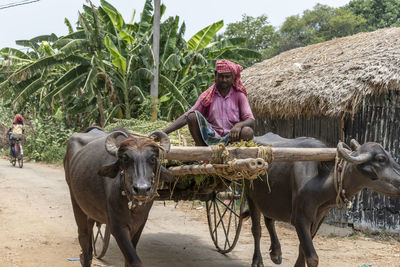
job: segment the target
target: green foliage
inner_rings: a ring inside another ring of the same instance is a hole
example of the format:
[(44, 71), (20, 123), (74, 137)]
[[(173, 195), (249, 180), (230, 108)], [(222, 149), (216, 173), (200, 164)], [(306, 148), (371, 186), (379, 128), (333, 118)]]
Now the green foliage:
[[(83, 5), (83, 11), (79, 14), (76, 30), (69, 21), (65, 20), (68, 30), (67, 36), (44, 35), (16, 42), (31, 49), (28, 54), (16, 49), (6, 48), (0, 51), (0, 56), (13, 64), (13, 73), (5, 79), (0, 80), (0, 94), (20, 109), (29, 109), (39, 117), (46, 117), (61, 109), (65, 126), (83, 128), (94, 123), (102, 126), (116, 118), (130, 119), (132, 117), (147, 119), (152, 106), (149, 99), (150, 84), (154, 77), (152, 71), (155, 62), (152, 50), (152, 36), (153, 8), (151, 0), (145, 2), (139, 21), (126, 23), (116, 8), (106, 1), (102, 0), (100, 7), (95, 7), (89, 0), (87, 5)], [(223, 25), (223, 21), (216, 22), (202, 29), (187, 42), (183, 39), (185, 24), (179, 25), (179, 16), (166, 18), (160, 25), (160, 37), (159, 118), (171, 120), (179, 116), (193, 105), (200, 93), (211, 85), (213, 78), (213, 69), (216, 59), (223, 58), (234, 60), (254, 59), (260, 56), (257, 52), (239, 47), (240, 42), (234, 39), (211, 42), (217, 32)], [(161, 10), (163, 15), (166, 7), (162, 5)]]
[(371, 31), (381, 28), (392, 26), (400, 26), (400, 0), (351, 0), (347, 6), (354, 14), (359, 15), (366, 19), (367, 23), (367, 29)]
[(327, 26), (325, 31), (323, 34), (325, 39), (329, 40), (334, 38), (348, 36), (362, 31), (366, 29), (366, 25), (367, 23), (366, 19), (359, 15), (356, 15), (350, 10), (346, 8), (339, 8), (335, 10), (335, 15), (327, 22)]
[(113, 58), (112, 61), (113, 65), (118, 68), (119, 73), (123, 75), (126, 73), (127, 63), (126, 65), (126, 60), (120, 53), (115, 45), (111, 40), (109, 36), (106, 36), (104, 40), (105, 45), (109, 51)]
[[(146, 136), (152, 132), (156, 130), (162, 130), (166, 128), (170, 123), (170, 122), (159, 120), (155, 122), (151, 122), (150, 120), (144, 120), (132, 119), (128, 120), (122, 119), (114, 123), (109, 124), (105, 129), (106, 133), (118, 127), (122, 127), (133, 132), (141, 134)], [(194, 142), (190, 134), (189, 130), (187, 126), (177, 131), (170, 133), (169, 136), (172, 145), (194, 145)]]
[(226, 29), (223, 35), (228, 38), (242, 38), (246, 41), (244, 47), (250, 49), (260, 52), (264, 55), (264, 58), (269, 57), (275, 54), (273, 51), (275, 48), (279, 39), (279, 36), (272, 25), (271, 26), (266, 15), (262, 15), (258, 17), (254, 17), (244, 14), (241, 21), (233, 23), (228, 24)]
[[(263, 15), (255, 18), (244, 14), (241, 21), (228, 24), (225, 32), (214, 39), (220, 41), (224, 38), (226, 39), (233, 38), (244, 38), (246, 42), (238, 46), (254, 50), (262, 53), (263, 59), (272, 57), (282, 52), (295, 48), (326, 41), (335, 38), (351, 35), (371, 28), (372, 23), (380, 26), (374, 26), (375, 29), (384, 25), (400, 25), (398, 4), (400, 0), (388, 0), (384, 1), (372, 0), (352, 0), (347, 6), (336, 8), (320, 4), (315, 5), (313, 9), (304, 11), (302, 15), (293, 15), (288, 17), (277, 31), (273, 26), (269, 24), (267, 16)], [(253, 55), (251, 60), (244, 60), (239, 62), (246, 67), (257, 61), (257, 57)], [(371, 9), (377, 6), (380, 8), (375, 8), (373, 13)], [(382, 23), (373, 20), (378, 18)], [(377, 11), (379, 14), (374, 15)], [(227, 57), (227, 53), (223, 56)]]
[(354, 14), (349, 10), (345, 8), (333, 8), (326, 5), (318, 4), (311, 10), (305, 10), (302, 16), (297, 15), (288, 17), (282, 25), (279, 30), (281, 37), (279, 48), (280, 51), (285, 51), (293, 48), (300, 47), (333, 39), (337, 37), (341, 37), (354, 34), (365, 29), (366, 21), (362, 16)]
[(66, 150), (66, 142), (73, 132), (73, 130), (66, 128), (63, 123), (61, 113), (55, 118), (50, 118), (44, 121), (35, 118), (32, 122), (32, 128), (28, 128), (26, 134), (27, 136), (24, 148), (25, 154), (30, 160), (42, 161), (61, 164)]
[(0, 123), (6, 127), (9, 127), (11, 124), (13, 120), (13, 117), (14, 115), (11, 107), (2, 101), (0, 101)]
[(317, 40), (312, 29), (308, 28), (306, 24), (299, 15), (295, 15), (287, 18), (280, 28), (281, 39), (280, 46), (280, 50), (283, 51), (289, 50), (293, 48), (304, 46), (308, 44), (317, 42), (323, 40)]
[(210, 25), (196, 33), (196, 34), (189, 39), (188, 44), (188, 49), (192, 51), (198, 52), (205, 48), (210, 42), (218, 31), (222, 28), (224, 24), (222, 20), (217, 22)]
[[(67, 35), (59, 37), (53, 34), (40, 36), (27, 40), (20, 40), (16, 43), (29, 49), (27, 53), (13, 48), (5, 48), (0, 51), (1, 72), (0, 77), (0, 94), (7, 106), (32, 115), (33, 129), (28, 133), (27, 156), (33, 159), (51, 162), (60, 162), (65, 151), (65, 142), (73, 131), (67, 129), (81, 129), (94, 124), (104, 126), (114, 121), (130, 127), (133, 122), (137, 126), (149, 121), (152, 109), (149, 93), (151, 82), (154, 78), (152, 71), (155, 62), (152, 50), (153, 23), (153, 8), (151, 0), (146, 0), (139, 21), (126, 23), (116, 8), (106, 1), (102, 0), (100, 6), (95, 8), (89, 0), (87, 5), (83, 5), (83, 11), (79, 14), (75, 30), (68, 18), (64, 20), (68, 31)], [(183, 38), (186, 27), (184, 23), (180, 25), (179, 16), (166, 18), (160, 25), (160, 64), (158, 118), (170, 120), (176, 118), (193, 105), (198, 97), (213, 82), (213, 70), (216, 59), (224, 58), (236, 61), (260, 58), (260, 53), (240, 46), (245, 40), (238, 38), (228, 38), (217, 41), (212, 41), (223, 25), (223, 21), (216, 22), (202, 29), (187, 42)], [(172, 134), (180, 144), (193, 142), (186, 128)], [(160, 130), (166, 127), (166, 122), (162, 125), (153, 122), (151, 128)], [(147, 127), (133, 130), (148, 134)], [(165, 6), (161, 5), (161, 16), (165, 10)], [(144, 121), (130, 120), (132, 116)]]
[[(272, 57), (284, 51), (291, 49), (325, 41), (335, 38), (354, 34), (363, 30), (366, 28), (366, 20), (360, 15), (354, 14), (349, 8), (335, 8), (320, 4), (318, 4), (311, 10), (305, 10), (302, 15), (295, 15), (287, 17), (285, 21), (277, 31), (274, 28), (268, 21), (268, 17), (264, 15), (255, 18), (247, 15), (243, 15), (242, 20), (234, 23), (228, 24), (225, 32), (215, 39), (220, 40), (224, 37), (227, 38), (242, 38), (247, 41), (239, 47), (255, 50), (262, 53), (263, 59)], [(256, 61), (257, 57), (254, 54), (251, 61), (245, 59), (243, 65), (250, 65)]]

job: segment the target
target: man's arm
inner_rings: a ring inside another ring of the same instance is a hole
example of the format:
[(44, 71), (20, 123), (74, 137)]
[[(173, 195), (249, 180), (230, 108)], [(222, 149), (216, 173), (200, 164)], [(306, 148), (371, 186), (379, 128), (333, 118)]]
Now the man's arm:
[(181, 128), (187, 124), (187, 119), (186, 117), (189, 112), (196, 110), (202, 113), (204, 112), (202, 112), (204, 108), (201, 102), (199, 97), (198, 99), (193, 107), (188, 111), (176, 119), (173, 123), (163, 130), (166, 134), (168, 134), (172, 132)]
[[(243, 127), (249, 127), (254, 131), (255, 124), (255, 120), (253, 115), (247, 98), (244, 94), (240, 94), (239, 96), (239, 100), (238, 104), (240, 112), (240, 122), (236, 123), (233, 127), (230, 132), (230, 136), (229, 137), (231, 141), (238, 141), (241, 137), (241, 131)], [(249, 133), (246, 134), (250, 135)]]
[(238, 141), (240, 138), (240, 134), (243, 127), (249, 127), (253, 129), (254, 129), (255, 121), (255, 120), (251, 118), (248, 118), (243, 121), (236, 123), (231, 130), (230, 133), (229, 139), (232, 141)]
[(167, 134), (171, 133), (172, 132), (181, 128), (187, 124), (187, 122), (185, 114), (183, 114), (170, 125), (166, 128), (163, 131)]
[(243, 121), (239, 122), (236, 124), (235, 125), (235, 126), (238, 125), (240, 126), (240, 128), (246, 127), (246, 126), (251, 128), (254, 129), (255, 124), (255, 120), (252, 118), (248, 118)]

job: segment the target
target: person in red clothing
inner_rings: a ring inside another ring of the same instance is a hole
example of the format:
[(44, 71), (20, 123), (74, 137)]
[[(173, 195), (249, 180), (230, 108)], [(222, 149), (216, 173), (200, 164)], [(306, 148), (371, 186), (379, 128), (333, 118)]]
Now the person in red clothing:
[(242, 140), (251, 140), (253, 137), (254, 121), (254, 117), (248, 102), (246, 90), (240, 79), (240, 73), (243, 68), (239, 65), (233, 62), (226, 60), (217, 60), (215, 71), (215, 80), (214, 84), (201, 94), (194, 106), (165, 129), (164, 132), (168, 134), (188, 124), (190, 132), (197, 146), (216, 145), (214, 144), (232, 142)]

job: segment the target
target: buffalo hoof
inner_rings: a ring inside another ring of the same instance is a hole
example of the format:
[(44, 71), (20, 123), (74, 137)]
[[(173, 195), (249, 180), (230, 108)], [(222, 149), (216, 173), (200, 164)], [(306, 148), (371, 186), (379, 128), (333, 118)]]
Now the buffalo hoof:
[(250, 266), (253, 267), (264, 267), (262, 260), (260, 261), (253, 261), (252, 265)]
[(83, 267), (91, 267), (92, 260), (91, 259), (89, 260), (85, 260), (82, 254), (80, 256), (80, 262), (82, 266)]
[(270, 259), (276, 264), (281, 264), (282, 262), (282, 257), (280, 252), (279, 254), (271, 252), (270, 255)]
[(282, 258), (280, 257), (276, 258), (272, 258), (271, 256), (271, 259), (274, 263), (278, 265), (282, 263)]

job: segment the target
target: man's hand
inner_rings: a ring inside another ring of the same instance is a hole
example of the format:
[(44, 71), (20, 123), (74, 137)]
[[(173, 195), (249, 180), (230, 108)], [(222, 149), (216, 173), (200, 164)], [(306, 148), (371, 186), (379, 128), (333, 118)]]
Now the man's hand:
[(240, 138), (240, 134), (242, 127), (240, 123), (236, 123), (238, 124), (235, 124), (233, 128), (232, 128), (230, 132), (229, 139), (231, 141), (238, 141)]
[[(154, 134), (149, 137), (151, 138), (156, 142), (160, 142), (160, 138), (156, 135)], [(164, 130), (163, 132), (165, 132)]]

